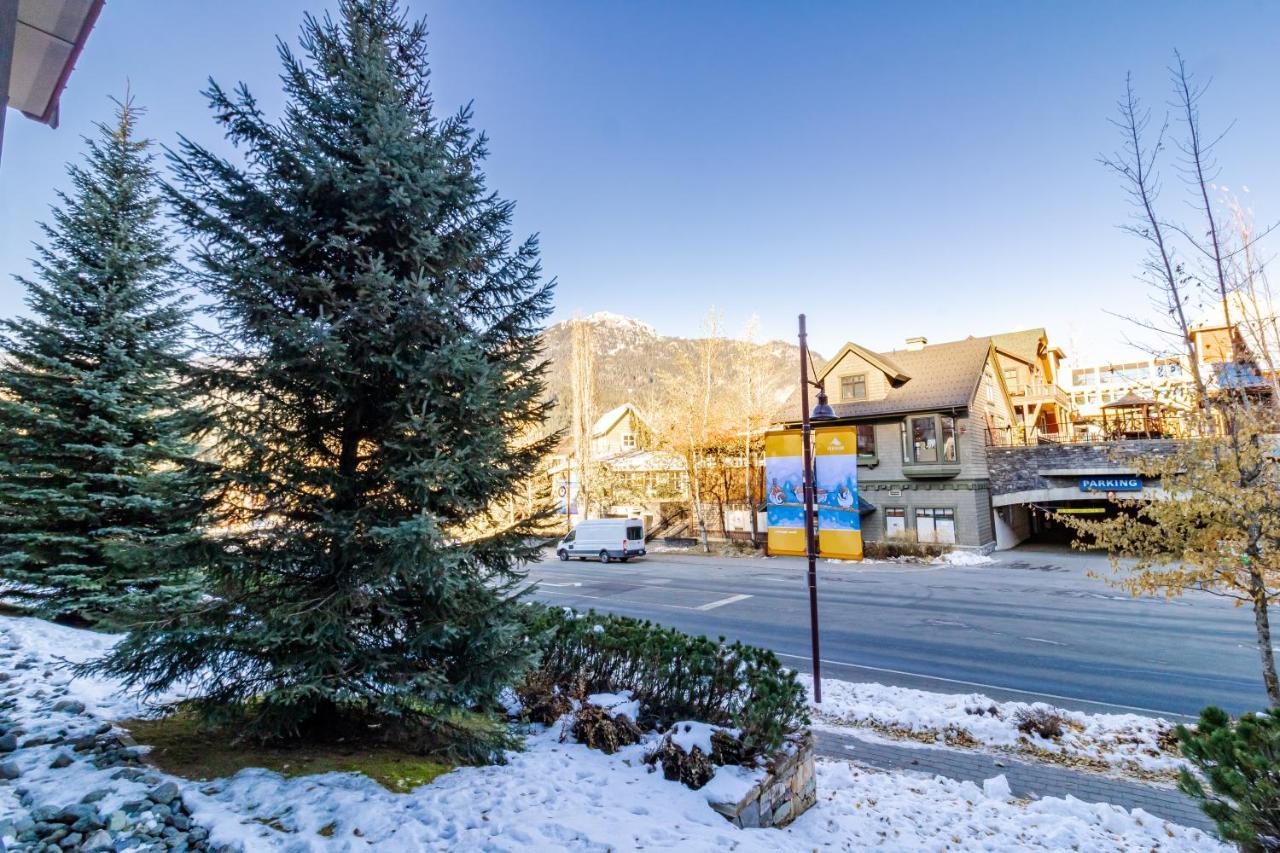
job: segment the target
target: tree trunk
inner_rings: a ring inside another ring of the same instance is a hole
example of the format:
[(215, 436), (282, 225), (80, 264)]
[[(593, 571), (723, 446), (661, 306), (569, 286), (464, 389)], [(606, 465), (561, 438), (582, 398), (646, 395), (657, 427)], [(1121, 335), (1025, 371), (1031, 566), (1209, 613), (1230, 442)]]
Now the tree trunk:
[(695, 456), (690, 464), (691, 472), (691, 491), (695, 518), (700, 540), (704, 553), (709, 553), (708, 533), (703, 514), (703, 506), (700, 481), (698, 475), (699, 467)]
[(746, 462), (744, 477), (745, 492), (749, 511), (749, 517), (752, 545), (757, 546), (759, 539), (758, 521), (756, 509), (754, 468), (750, 442), (752, 438), (749, 428), (747, 433)]
[(1280, 707), (1280, 680), (1278, 680), (1270, 629), (1266, 585), (1261, 573), (1256, 567), (1256, 563), (1251, 563), (1250, 570), (1251, 593), (1258, 644), (1262, 660), (1264, 682), (1269, 702), (1272, 707)]

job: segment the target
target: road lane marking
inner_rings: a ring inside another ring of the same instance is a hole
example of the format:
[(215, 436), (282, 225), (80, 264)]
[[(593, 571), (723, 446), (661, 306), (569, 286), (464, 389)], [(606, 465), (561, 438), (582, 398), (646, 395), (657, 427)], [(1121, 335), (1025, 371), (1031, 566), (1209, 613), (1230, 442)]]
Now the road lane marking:
[(1052, 640), (1035, 637), (1023, 637), (1022, 639), (1029, 641), (1058, 646), (1065, 646), (1068, 644)]
[(540, 586), (555, 587), (582, 587), (582, 582), (558, 583), (554, 583), (540, 580), (535, 582)]
[[(1129, 705), (1101, 700), (1094, 700), (1055, 694), (956, 679), (894, 669), (819, 658), (821, 663), (917, 678), (1024, 695), (1055, 699), (1111, 708), (1119, 708), (1143, 713), (1182, 719), (1196, 719), (1193, 715)], [(790, 654), (775, 652), (778, 657), (809, 661), (811, 656)]]
[(747, 599), (753, 597), (748, 594), (737, 594), (693, 608), (692, 609), (699, 611), (706, 611)]

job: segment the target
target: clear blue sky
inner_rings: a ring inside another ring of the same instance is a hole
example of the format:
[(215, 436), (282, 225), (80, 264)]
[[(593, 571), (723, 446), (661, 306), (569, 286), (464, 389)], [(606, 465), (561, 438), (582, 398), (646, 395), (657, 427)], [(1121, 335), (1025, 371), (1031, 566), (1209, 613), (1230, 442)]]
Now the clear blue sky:
[[(1274, 103), (1280, 75), (1280, 4), (1269, 2), (750, 3), (746, 2), (431, 2), (412, 0), (410, 9), (430, 20), (437, 101), (445, 109), (474, 99), (477, 124), (491, 134), (490, 180), (501, 193), (518, 201), (517, 228), (541, 233), (545, 269), (560, 280), (556, 318), (602, 310), (632, 315), (670, 334), (694, 334), (709, 306), (720, 308), (731, 333), (756, 312), (766, 337), (793, 339), (796, 313), (808, 312), (814, 346), (829, 354), (847, 339), (884, 350), (917, 333), (936, 341), (1044, 324), (1062, 345), (1122, 357), (1127, 326), (1102, 310), (1142, 311), (1147, 301), (1135, 275), (1142, 249), (1114, 227), (1127, 215), (1120, 185), (1095, 162), (1117, 139), (1107, 122), (1129, 70), (1148, 103), (1162, 111), (1169, 96), (1166, 68), (1177, 46), (1197, 73), (1215, 79), (1203, 113), (1209, 128), (1239, 120), (1220, 150), (1224, 185), (1247, 185), (1260, 220), (1280, 219), (1280, 116)], [(31, 240), (91, 121), (105, 117), (127, 81), (150, 112), (143, 129), (166, 144), (180, 131), (204, 142), (219, 139), (199, 92), (206, 78), (247, 82), (270, 112), (279, 106), (274, 36), (295, 40), (303, 10), (325, 8), (321, 0), (110, 0), (63, 98), (63, 126), (55, 131), (10, 114), (0, 173), (0, 315), (21, 310), (21, 291), (7, 274), (27, 271)], [(1169, 169), (1165, 207), (1182, 210), (1182, 187)]]

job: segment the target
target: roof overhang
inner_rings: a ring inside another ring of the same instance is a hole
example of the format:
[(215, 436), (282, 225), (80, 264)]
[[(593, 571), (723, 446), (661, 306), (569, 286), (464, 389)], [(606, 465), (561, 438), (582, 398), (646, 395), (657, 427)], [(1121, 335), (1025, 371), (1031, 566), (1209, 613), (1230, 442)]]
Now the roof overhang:
[(0, 0), (0, 16), (13, 15), (16, 4), (16, 25), (11, 29), (0, 21), (0, 61), (9, 58), (7, 74), (0, 73), (0, 83), (5, 84), (0, 96), (6, 97), (8, 106), (20, 111), (28, 118), (53, 127), (58, 125), (60, 99), (71, 73), (102, 8), (104, 0)]

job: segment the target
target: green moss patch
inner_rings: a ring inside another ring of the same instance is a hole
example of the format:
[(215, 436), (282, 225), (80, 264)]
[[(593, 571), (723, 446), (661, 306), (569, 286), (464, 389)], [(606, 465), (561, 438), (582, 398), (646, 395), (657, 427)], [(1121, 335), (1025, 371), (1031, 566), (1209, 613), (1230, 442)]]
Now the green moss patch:
[(245, 768), (264, 768), (292, 778), (329, 772), (354, 772), (364, 774), (394, 793), (404, 793), (428, 783), (453, 768), (432, 758), (381, 745), (330, 743), (308, 743), (280, 746), (264, 746), (250, 741), (234, 743), (232, 733), (204, 728), (193, 715), (182, 713), (155, 720), (126, 720), (119, 723), (141, 744), (150, 745), (148, 760), (165, 772), (184, 778), (200, 781), (228, 777)]

